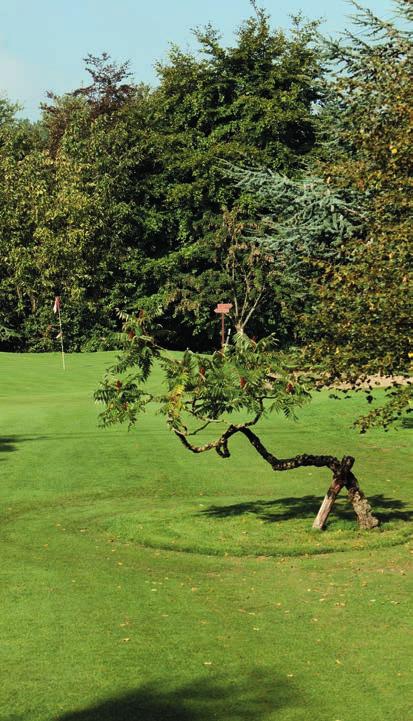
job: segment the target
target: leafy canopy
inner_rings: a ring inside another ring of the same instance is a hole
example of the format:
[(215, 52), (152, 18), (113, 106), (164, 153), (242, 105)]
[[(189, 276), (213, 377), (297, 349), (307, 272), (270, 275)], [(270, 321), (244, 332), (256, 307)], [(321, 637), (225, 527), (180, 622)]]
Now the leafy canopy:
[[(186, 351), (180, 357), (172, 356), (159, 345), (154, 335), (145, 331), (145, 318), (121, 314), (123, 321), (123, 330), (121, 337), (124, 349), (117, 361), (109, 370), (95, 396), (96, 400), (104, 403), (106, 407), (101, 416), (102, 425), (126, 422), (133, 426), (148, 403), (157, 403), (161, 413), (165, 415), (169, 426), (177, 435), (187, 438), (218, 422), (231, 425), (229, 418), (234, 412), (248, 417), (247, 425), (257, 423), (260, 418), (272, 412), (281, 412), (288, 417), (294, 417), (294, 410), (310, 399), (305, 381), (293, 372), (292, 359), (277, 350), (274, 338), (269, 337), (256, 342), (247, 337), (246, 333), (237, 333), (232, 342), (210, 356)], [(148, 390), (147, 383), (155, 362), (162, 368), (166, 391), (155, 395)]]

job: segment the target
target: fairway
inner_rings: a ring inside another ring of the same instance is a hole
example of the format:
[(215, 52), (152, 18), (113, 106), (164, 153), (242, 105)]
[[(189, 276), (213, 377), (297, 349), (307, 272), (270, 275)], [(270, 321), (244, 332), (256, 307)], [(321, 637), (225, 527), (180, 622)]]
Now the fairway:
[[(262, 422), (257, 430), (265, 445), (281, 458), (304, 452), (356, 456), (355, 473), (382, 525), (375, 531), (359, 532), (346, 498), (340, 499), (323, 534), (310, 528), (332, 474), (326, 469), (307, 468), (275, 474), (243, 438), (233, 438), (229, 460), (210, 452), (197, 457), (185, 450), (165, 425), (165, 418), (150, 410), (130, 433), (125, 426), (99, 430), (92, 394), (114, 353), (68, 354), (65, 373), (58, 354), (1, 354), (0, 359), (1, 582), (0, 721), (327, 721), (411, 721), (412, 614), (409, 599), (411, 592), (413, 489), (411, 474), (411, 429), (373, 430), (362, 436), (351, 429), (352, 419), (366, 408), (362, 397), (336, 402), (321, 392), (300, 413), (297, 423), (276, 416)], [(161, 384), (156, 370), (150, 384)]]

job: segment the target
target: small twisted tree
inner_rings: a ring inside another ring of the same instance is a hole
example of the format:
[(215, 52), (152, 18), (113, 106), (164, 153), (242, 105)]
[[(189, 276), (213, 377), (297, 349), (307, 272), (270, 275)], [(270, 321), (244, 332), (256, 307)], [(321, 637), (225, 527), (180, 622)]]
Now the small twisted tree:
[[(123, 326), (121, 337), (123, 349), (114, 365), (109, 368), (94, 397), (106, 406), (100, 418), (103, 425), (127, 422), (130, 426), (134, 425), (149, 403), (155, 403), (166, 418), (168, 426), (185, 448), (196, 454), (214, 450), (223, 460), (230, 457), (229, 440), (237, 434), (242, 434), (263, 459), (277, 472), (306, 466), (327, 467), (332, 471), (332, 480), (314, 523), (313, 528), (322, 529), (341, 489), (346, 487), (360, 526), (365, 529), (374, 528), (380, 522), (372, 515), (371, 508), (352, 471), (354, 457), (344, 456), (342, 460), (330, 455), (316, 455), (302, 454), (289, 458), (280, 459), (267, 450), (254, 430), (261, 419), (274, 412), (282, 413), (287, 417), (293, 417), (296, 409), (310, 400), (309, 379), (295, 369), (293, 357), (277, 350), (273, 336), (255, 342), (242, 332), (235, 335), (232, 343), (209, 356), (186, 351), (179, 358), (173, 357), (158, 344), (154, 336), (145, 329), (144, 318), (121, 314)], [(155, 362), (162, 368), (165, 381), (165, 392), (155, 395), (148, 390), (147, 383)], [(215, 437), (207, 442), (196, 444), (196, 435), (210, 427), (216, 428)], [(236, 413), (245, 419), (234, 422), (230, 417)]]

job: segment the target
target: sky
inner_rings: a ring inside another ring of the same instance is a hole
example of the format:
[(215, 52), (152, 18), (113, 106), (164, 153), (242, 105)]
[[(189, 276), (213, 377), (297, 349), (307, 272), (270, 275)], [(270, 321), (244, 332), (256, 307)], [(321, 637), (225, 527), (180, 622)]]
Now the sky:
[[(34, 120), (39, 117), (39, 105), (48, 89), (60, 95), (88, 82), (88, 77), (84, 70), (83, 58), (89, 53), (97, 55), (106, 50), (117, 62), (130, 61), (135, 81), (156, 85), (155, 62), (166, 58), (170, 43), (174, 43), (185, 49), (197, 48), (190, 29), (210, 23), (220, 31), (224, 45), (233, 45), (234, 32), (252, 12), (249, 0), (0, 0), (0, 94), (23, 106), (20, 115)], [(321, 28), (327, 35), (335, 35), (350, 26), (349, 16), (355, 9), (345, 0), (264, 0), (259, 0), (258, 5), (269, 12), (273, 26), (288, 29), (290, 15), (302, 11), (307, 18), (324, 20)], [(364, 4), (383, 18), (391, 17), (395, 9), (391, 0), (364, 0)]]

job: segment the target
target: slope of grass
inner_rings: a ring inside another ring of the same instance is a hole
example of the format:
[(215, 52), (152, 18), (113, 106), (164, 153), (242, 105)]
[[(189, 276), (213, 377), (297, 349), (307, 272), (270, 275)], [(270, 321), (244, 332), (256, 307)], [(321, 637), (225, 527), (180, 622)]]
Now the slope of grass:
[(265, 443), (280, 457), (304, 451), (356, 456), (355, 472), (383, 523), (380, 531), (360, 535), (343, 498), (325, 534), (311, 532), (312, 519), (329, 482), (329, 471), (310, 469), (274, 474), (242, 439), (234, 439), (232, 457), (226, 461), (213, 454), (195, 458), (178, 444), (155, 413), (150, 411), (132, 433), (121, 427), (102, 431), (96, 427), (97, 410), (90, 397), (111, 354), (69, 355), (66, 373), (60, 368), (58, 355), (0, 355), (1, 585), (1, 630), (0, 667), (4, 669), (0, 694), (0, 721), (210, 721), (276, 720), (281, 721), (410, 721), (408, 673), (411, 662), (411, 625), (409, 600), (411, 555), (408, 539), (413, 509), (413, 489), (409, 473), (411, 431), (374, 432), (361, 437), (349, 428), (362, 399), (336, 403), (320, 393), (295, 424), (276, 418), (264, 423), (260, 432)]

